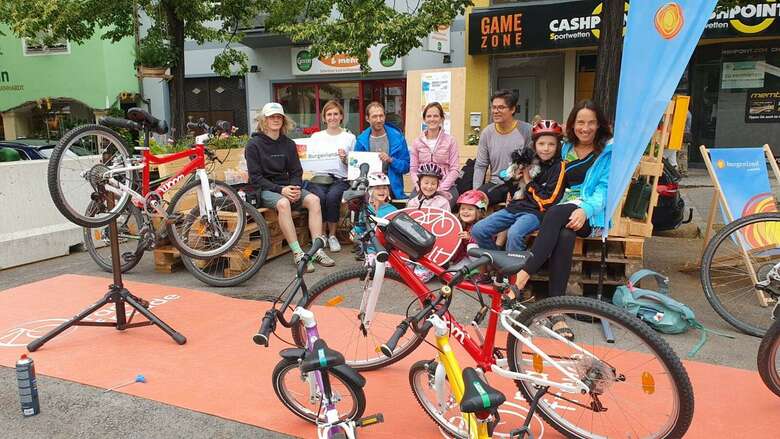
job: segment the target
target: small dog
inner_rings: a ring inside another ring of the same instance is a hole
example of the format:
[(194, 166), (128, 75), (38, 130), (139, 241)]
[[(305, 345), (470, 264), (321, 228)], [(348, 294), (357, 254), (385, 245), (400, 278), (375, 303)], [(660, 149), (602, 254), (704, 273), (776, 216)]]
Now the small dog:
[(510, 187), (510, 193), (512, 193), (512, 199), (517, 200), (525, 199), (526, 183), (522, 176), (521, 170), (529, 168), (529, 174), (532, 179), (541, 172), (540, 161), (533, 148), (520, 147), (511, 153), (512, 164), (506, 170), (501, 173), (501, 177)]

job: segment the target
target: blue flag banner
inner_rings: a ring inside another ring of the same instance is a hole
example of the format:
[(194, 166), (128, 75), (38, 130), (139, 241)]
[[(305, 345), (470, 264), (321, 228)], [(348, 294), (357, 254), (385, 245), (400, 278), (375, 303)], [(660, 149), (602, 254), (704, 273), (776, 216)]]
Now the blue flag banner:
[(727, 218), (728, 222), (747, 215), (763, 212), (776, 212), (775, 199), (770, 186), (766, 163), (766, 156), (763, 148), (714, 148), (708, 150), (711, 159), (713, 171), (718, 182), (732, 218)]
[(631, 2), (628, 17), (623, 49), (614, 134), (614, 139), (606, 207), (606, 218), (610, 218), (620, 201), (635, 169), (665, 110), (710, 16), (718, 0), (642, 0)]

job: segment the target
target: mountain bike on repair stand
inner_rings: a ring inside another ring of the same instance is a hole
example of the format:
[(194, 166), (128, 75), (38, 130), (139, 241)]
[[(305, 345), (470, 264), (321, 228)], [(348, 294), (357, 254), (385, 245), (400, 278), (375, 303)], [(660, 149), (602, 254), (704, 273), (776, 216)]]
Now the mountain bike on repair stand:
[[(152, 154), (149, 149), (150, 132), (165, 134), (168, 130), (167, 123), (155, 118), (141, 108), (131, 108), (127, 114), (129, 119), (105, 117), (100, 119), (100, 125), (87, 125), (76, 128), (65, 135), (54, 149), (49, 163), (48, 182), (54, 204), (67, 219), (83, 227), (94, 228), (103, 226), (121, 215), (130, 203), (146, 217), (140, 235), (145, 243), (143, 248), (155, 246), (160, 236), (151, 217), (158, 217), (173, 245), (184, 255), (198, 259), (212, 258), (228, 251), (237, 243), (242, 234), (246, 220), (243, 202), (235, 191), (225, 183), (209, 179), (206, 170), (206, 157), (216, 161), (215, 154), (200, 143), (189, 149), (162, 157)], [(174, 161), (188, 157), (190, 162), (154, 190), (150, 190), (150, 166)], [(137, 148), (144, 152), (142, 156), (134, 156), (117, 133), (108, 126), (143, 132), (144, 147)], [(164, 195), (183, 182), (182, 186), (168, 202)], [(136, 191), (137, 171), (142, 171), (141, 193)], [(107, 194), (113, 195), (113, 206), (106, 202)], [(202, 123), (211, 136), (214, 130)], [(203, 142), (209, 137), (201, 136), (198, 142)]]
[[(309, 422), (316, 424), (318, 439), (332, 439), (336, 438), (353, 439), (357, 436), (357, 428), (383, 422), (382, 414), (377, 414), (361, 418), (366, 408), (366, 399), (364, 391), (365, 378), (345, 363), (343, 355), (327, 346), (326, 342), (319, 336), (314, 312), (302, 306), (308, 301), (308, 290), (303, 277), (307, 263), (311, 261), (315, 253), (325, 245), (324, 239), (320, 237), (314, 239), (312, 246), (299, 263), (295, 279), (277, 298), (272, 307), (264, 314), (259, 331), (252, 339), (256, 344), (268, 347), (270, 334), (275, 332), (277, 322), (288, 329), (300, 322), (306, 330), (306, 348), (287, 348), (280, 352), (282, 359), (271, 374), (274, 391), (281, 402), (296, 415)], [(301, 296), (288, 321), (284, 315), (299, 292)], [(277, 308), (287, 290), (291, 290), (281, 306)]]

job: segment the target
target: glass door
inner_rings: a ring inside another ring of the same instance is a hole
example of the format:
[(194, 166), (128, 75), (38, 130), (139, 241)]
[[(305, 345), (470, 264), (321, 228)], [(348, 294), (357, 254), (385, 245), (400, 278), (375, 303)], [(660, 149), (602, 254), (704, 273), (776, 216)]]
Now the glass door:
[[(399, 79), (395, 80), (388, 80), (366, 81), (364, 84), (364, 98), (363, 109), (372, 101), (378, 101), (384, 105), (386, 113), (386, 123), (394, 126), (403, 132), (405, 121), (405, 79)], [(361, 126), (366, 127), (364, 119)]]

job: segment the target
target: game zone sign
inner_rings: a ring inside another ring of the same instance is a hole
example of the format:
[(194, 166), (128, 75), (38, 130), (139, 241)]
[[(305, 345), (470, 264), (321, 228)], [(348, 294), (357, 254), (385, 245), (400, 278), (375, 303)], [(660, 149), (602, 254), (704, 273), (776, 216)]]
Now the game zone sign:
[(455, 215), (450, 212), (435, 208), (405, 208), (388, 214), (385, 218), (389, 220), (399, 213), (403, 212), (419, 223), (436, 237), (436, 241), (434, 247), (426, 256), (431, 261), (440, 266), (450, 261), (460, 244), (461, 240), (457, 235), (463, 230), (460, 221)]

